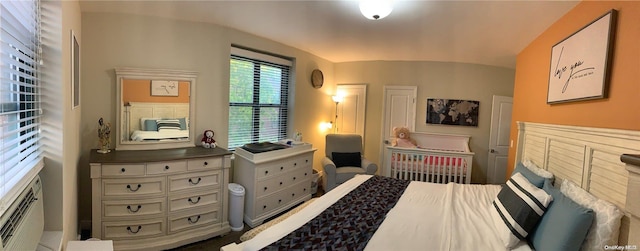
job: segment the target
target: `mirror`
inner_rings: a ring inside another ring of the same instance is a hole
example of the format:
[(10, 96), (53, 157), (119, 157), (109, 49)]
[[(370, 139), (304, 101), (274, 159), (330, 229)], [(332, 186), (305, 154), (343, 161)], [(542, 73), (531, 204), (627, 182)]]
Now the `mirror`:
[(197, 72), (174, 70), (115, 68), (117, 87), (117, 109), (116, 150), (145, 150), (190, 147), (194, 146), (195, 134), (193, 127), (195, 123), (195, 85), (197, 76)]

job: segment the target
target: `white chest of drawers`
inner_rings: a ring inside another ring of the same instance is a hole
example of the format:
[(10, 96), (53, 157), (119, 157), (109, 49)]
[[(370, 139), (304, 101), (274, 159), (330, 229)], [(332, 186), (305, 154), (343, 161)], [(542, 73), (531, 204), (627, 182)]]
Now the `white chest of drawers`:
[(313, 155), (316, 150), (312, 148), (310, 143), (290, 148), (255, 154), (249, 152), (241, 148), (237, 148), (235, 152), (234, 169), (234, 177), (233, 182), (242, 185), (245, 189), (244, 221), (251, 227), (255, 227), (263, 223), (267, 219), (294, 206), (311, 198), (310, 188), (313, 164)]
[(158, 250), (172, 248), (224, 234), (230, 231), (227, 206), (229, 173), (231, 152), (221, 148), (209, 149), (193, 147), (189, 148), (143, 151), (114, 151), (107, 154), (91, 153), (90, 159), (92, 186), (92, 237), (104, 240), (113, 240), (114, 250)]

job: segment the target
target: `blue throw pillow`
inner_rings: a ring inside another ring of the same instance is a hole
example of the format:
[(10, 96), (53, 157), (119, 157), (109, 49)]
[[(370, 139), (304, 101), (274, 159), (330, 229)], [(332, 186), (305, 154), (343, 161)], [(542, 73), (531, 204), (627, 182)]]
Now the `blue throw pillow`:
[(512, 176), (516, 173), (521, 173), (528, 181), (534, 185), (539, 188), (542, 188), (546, 178), (540, 176), (536, 174), (529, 169), (525, 166), (524, 166), (522, 162), (519, 162), (516, 166), (512, 174)]
[(560, 250), (564, 251), (575, 250), (579, 250), (584, 241), (594, 219), (594, 214), (593, 210), (581, 206), (566, 196), (558, 189), (552, 186), (550, 181), (544, 182), (543, 190), (552, 195), (553, 200), (533, 233), (529, 236), (529, 240), (535, 250), (542, 250), (549, 251)]
[(185, 130), (187, 129), (186, 118), (179, 118), (178, 121), (179, 119), (180, 126), (180, 130)]
[(157, 122), (157, 120), (155, 119), (148, 119), (144, 121), (144, 131), (158, 131)]

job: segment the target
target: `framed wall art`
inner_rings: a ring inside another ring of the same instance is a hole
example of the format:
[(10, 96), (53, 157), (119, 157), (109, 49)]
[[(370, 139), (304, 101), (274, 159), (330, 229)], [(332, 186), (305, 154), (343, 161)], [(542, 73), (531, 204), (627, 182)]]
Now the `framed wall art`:
[(156, 80), (152, 80), (151, 83), (151, 95), (154, 96), (178, 96), (178, 88), (179, 84), (178, 81), (170, 81)]
[(551, 104), (592, 99), (606, 98), (611, 66), (616, 25), (617, 10), (611, 10), (552, 47), (550, 68), (549, 75), (547, 103)]
[(79, 106), (80, 102), (80, 46), (74, 33), (71, 29), (71, 35), (70, 39), (71, 43), (71, 88), (72, 106), (72, 110)]
[(479, 101), (467, 100), (441, 99), (429, 98), (427, 100), (427, 110), (426, 123), (429, 124), (457, 125), (466, 126), (478, 126)]

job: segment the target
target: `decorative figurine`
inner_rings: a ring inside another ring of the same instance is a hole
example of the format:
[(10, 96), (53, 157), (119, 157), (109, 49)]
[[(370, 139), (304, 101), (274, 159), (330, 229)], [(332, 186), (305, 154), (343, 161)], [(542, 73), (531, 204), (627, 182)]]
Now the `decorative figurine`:
[(99, 139), (100, 147), (97, 152), (100, 153), (109, 153), (110, 151), (110, 123), (105, 123), (103, 119), (104, 118), (100, 118), (98, 122), (99, 126), (98, 131), (98, 135)]
[(204, 133), (201, 143), (204, 148), (215, 148), (216, 146), (215, 140), (213, 138), (214, 136), (214, 132), (211, 130), (205, 130)]

